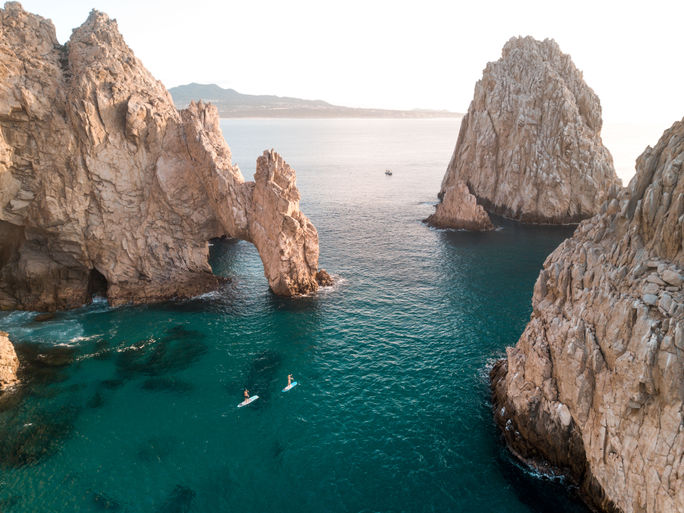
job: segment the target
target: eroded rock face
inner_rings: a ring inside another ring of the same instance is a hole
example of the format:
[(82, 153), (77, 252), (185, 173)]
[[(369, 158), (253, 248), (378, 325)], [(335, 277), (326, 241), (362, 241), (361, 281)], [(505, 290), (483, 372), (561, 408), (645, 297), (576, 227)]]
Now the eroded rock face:
[(252, 190), (250, 205), (249, 239), (254, 242), (265, 264), (266, 274), (272, 289), (276, 294), (285, 295), (305, 294), (316, 291), (318, 286), (316, 276), (319, 251), (317, 231), (313, 225), (299, 210), (299, 193), (295, 184), (295, 172), (277, 153), (266, 151), (257, 161), (255, 177), (256, 183)]
[(8, 2), (0, 15), (0, 308), (50, 310), (73, 307), (88, 302), (95, 291), (106, 295), (112, 304), (192, 296), (216, 287), (219, 282), (208, 265), (208, 240), (223, 235), (253, 241), (259, 250), (270, 285), (275, 293), (289, 295), (317, 290), (318, 241), (316, 229), (299, 210), (294, 171), (275, 154), (269, 154), (272, 161), (280, 163), (270, 172), (257, 172), (254, 182), (245, 182), (222, 136), (215, 107), (200, 102), (178, 112), (165, 88), (146, 70), (125, 43), (114, 20), (95, 10), (64, 47), (57, 42), (52, 22), (25, 12), (17, 2)]
[(576, 223), (595, 214), (613, 186), (621, 185), (613, 166), (612, 158), (600, 139), (602, 123), (600, 102), (597, 96), (587, 85), (568, 55), (562, 53), (554, 40), (537, 41), (530, 37), (510, 39), (504, 46), (501, 59), (487, 64), (481, 80), (477, 82), (473, 100), (462, 122), (454, 154), (444, 177), (439, 195), (441, 201), (433, 217), (443, 224), (449, 219), (454, 225), (460, 222), (458, 205), (464, 195), (451, 192), (462, 188), (462, 182), (488, 212), (528, 223), (559, 224)]
[(436, 212), (428, 217), (425, 222), (430, 225), (437, 228), (445, 228), (462, 229), (476, 231), (485, 231), (493, 229), (493, 225), (488, 215), (482, 206), (477, 204), (476, 198), (470, 193), (466, 184), (461, 181), (456, 181), (443, 190), (442, 199), (441, 203), (436, 207)]
[(8, 334), (0, 331), (0, 390), (16, 385), (19, 381), (17, 377), (17, 371), (19, 367), (19, 361), (13, 346), (8, 337)]
[(600, 214), (580, 224), (573, 237), (565, 241), (547, 259), (535, 285), (532, 317), (516, 347), (507, 349), (507, 359), (497, 364), (491, 372), (496, 419), (511, 449), (534, 466), (549, 464), (568, 473), (580, 484), (587, 500), (601, 510), (630, 513), (684, 511), (684, 289), (684, 120), (668, 129), (654, 148), (648, 148), (637, 160), (637, 173), (629, 187), (605, 203)]

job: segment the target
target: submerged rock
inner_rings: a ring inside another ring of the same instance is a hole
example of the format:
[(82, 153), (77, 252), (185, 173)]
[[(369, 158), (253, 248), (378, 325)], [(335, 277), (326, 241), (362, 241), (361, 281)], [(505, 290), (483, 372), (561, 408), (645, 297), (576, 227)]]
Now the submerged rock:
[[(462, 122), (455, 150), (443, 180), (439, 197), (441, 201), (429, 222), (437, 226), (460, 226), (485, 217), (474, 207), (470, 193), (487, 212), (528, 223), (557, 224), (576, 223), (595, 214), (611, 189), (621, 184), (615, 173), (611, 156), (602, 143), (600, 135), (602, 124), (599, 98), (586, 84), (569, 56), (562, 53), (554, 40), (537, 41), (530, 37), (510, 39), (505, 45), (500, 60), (487, 64), (481, 80), (477, 82), (472, 102)], [(490, 229), (483, 220), (483, 229)]]
[(116, 365), (118, 374), (123, 377), (133, 377), (140, 374), (147, 376), (161, 376), (183, 370), (191, 366), (209, 351), (207, 344), (202, 340), (206, 337), (203, 333), (193, 330), (189, 330), (180, 325), (167, 330), (163, 337), (158, 339), (152, 338), (141, 341), (128, 347), (117, 354)]
[(0, 12), (0, 67), (3, 71), (0, 83), (0, 309), (28, 309), (50, 311), (82, 305), (96, 295), (106, 296), (111, 304), (157, 301), (169, 298), (193, 296), (217, 287), (220, 279), (212, 274), (208, 261), (208, 240), (225, 235), (250, 241), (257, 245), (269, 284), (275, 293), (289, 296), (317, 290), (318, 238), (315, 227), (300, 210), (294, 171), (274, 152), (267, 152), (258, 160), (255, 182), (245, 182), (222, 135), (215, 107), (199, 102), (177, 112), (168, 91), (144, 67), (123, 40), (115, 21), (94, 10), (65, 45), (59, 45), (52, 22), (25, 12), (17, 2), (8, 2)]
[(117, 511), (121, 510), (121, 506), (119, 502), (114, 499), (106, 494), (101, 492), (96, 492), (92, 494), (92, 500), (93, 504), (97, 510), (104, 511)]
[(195, 387), (192, 383), (173, 377), (156, 377), (145, 380), (142, 384), (142, 388), (146, 390), (155, 391), (160, 391), (176, 393), (185, 393), (193, 391)]
[(73, 404), (51, 409), (28, 410), (20, 409), (5, 412), (0, 423), (0, 468), (19, 468), (38, 464), (43, 460), (58, 452), (63, 446), (65, 442), (73, 433), (76, 420), (80, 414), (81, 408)]
[(148, 463), (156, 463), (161, 461), (170, 455), (178, 444), (178, 440), (172, 437), (157, 436), (149, 439), (141, 443), (138, 448), (136, 455), (142, 461)]
[(684, 119), (667, 130), (654, 148), (647, 148), (637, 161), (637, 171), (628, 188), (604, 203), (600, 214), (580, 224), (575, 233), (547, 258), (534, 289), (532, 317), (519, 341), (491, 371), (495, 417), (510, 448), (520, 457), (538, 468), (547, 465), (562, 469), (579, 485), (589, 504), (604, 511), (641, 512), (645, 513), (684, 511), (684, 291), (679, 278), (684, 270)]
[(55, 312), (49, 312), (45, 313), (42, 313), (37, 315), (33, 318), (33, 322), (39, 323), (48, 321), (53, 320), (55, 316)]
[(7, 333), (0, 331), (0, 390), (10, 387), (19, 383), (17, 376), (17, 372), (19, 367), (19, 362), (14, 347), (11, 342)]
[(176, 485), (162, 505), (156, 510), (159, 513), (185, 513), (190, 511), (193, 502), (196, 496), (196, 492), (192, 489), (186, 486), (178, 484), (180, 485)]

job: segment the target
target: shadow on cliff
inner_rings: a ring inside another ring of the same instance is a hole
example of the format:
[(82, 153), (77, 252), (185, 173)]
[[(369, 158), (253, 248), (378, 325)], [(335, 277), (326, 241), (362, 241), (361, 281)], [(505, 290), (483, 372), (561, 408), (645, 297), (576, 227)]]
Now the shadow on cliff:
[[(444, 229), (437, 230), (440, 235), (440, 239), (455, 247), (471, 248), (474, 246), (494, 244), (500, 246), (502, 242), (509, 242), (513, 245), (525, 247), (528, 243), (538, 244), (545, 239), (552, 241), (561, 241), (572, 236), (578, 225), (541, 225), (525, 224), (502, 217), (489, 214), (495, 227), (493, 231), (480, 232), (476, 231)], [(559, 244), (557, 242), (549, 249), (549, 253)]]
[(499, 449), (496, 459), (500, 470), (505, 479), (511, 483), (513, 489), (519, 500), (535, 513), (592, 513), (582, 502), (578, 495), (578, 490), (566, 484), (562, 477), (547, 477), (534, 473), (519, 463), (506, 447), (502, 445), (504, 441), (500, 441)]

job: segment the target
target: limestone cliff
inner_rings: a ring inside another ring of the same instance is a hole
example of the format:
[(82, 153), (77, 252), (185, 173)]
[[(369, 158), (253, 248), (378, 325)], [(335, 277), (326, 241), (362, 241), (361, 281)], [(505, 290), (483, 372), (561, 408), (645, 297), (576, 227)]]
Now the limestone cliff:
[(16, 353), (13, 346), (8, 337), (8, 334), (0, 331), (0, 391), (6, 388), (14, 385), (18, 383), (17, 374), (19, 363)]
[(223, 235), (252, 241), (258, 248), (272, 291), (288, 296), (317, 290), (318, 240), (316, 229), (300, 211), (294, 171), (274, 153), (263, 154), (254, 182), (245, 182), (221, 134), (216, 108), (199, 102), (177, 112), (167, 91), (143, 66), (122, 39), (115, 21), (94, 10), (65, 46), (58, 43), (52, 22), (25, 12), (17, 2), (8, 2), (0, 13), (0, 308), (51, 310), (72, 307), (88, 302), (93, 292), (103, 292), (113, 304), (192, 296), (218, 286), (208, 263), (208, 240)]
[(462, 122), (456, 146), (442, 183), (435, 217), (443, 224), (451, 217), (456, 225), (459, 221), (452, 203), (461, 201), (462, 196), (449, 193), (464, 184), (488, 212), (528, 223), (557, 224), (576, 223), (595, 214), (611, 188), (620, 184), (613, 167), (612, 158), (602, 143), (600, 133), (602, 125), (601, 108), (598, 97), (586, 84), (569, 56), (562, 53), (554, 40), (537, 41), (530, 37), (510, 39), (505, 45), (500, 60), (487, 64), (481, 80), (477, 82), (472, 102)]
[(589, 503), (605, 511), (662, 513), (684, 511), (684, 267), (684, 119), (667, 130), (654, 148), (647, 148), (637, 161), (637, 174), (628, 187), (604, 204), (600, 214), (580, 224), (573, 237), (565, 241), (547, 259), (535, 285), (532, 317), (516, 347), (507, 349), (507, 359), (498, 363), (491, 372), (496, 419), (511, 449), (533, 465), (558, 467), (579, 483)]

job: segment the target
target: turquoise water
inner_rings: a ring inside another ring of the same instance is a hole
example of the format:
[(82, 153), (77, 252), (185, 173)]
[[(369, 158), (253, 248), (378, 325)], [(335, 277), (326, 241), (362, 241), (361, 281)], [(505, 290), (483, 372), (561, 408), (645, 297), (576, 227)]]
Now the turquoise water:
[[(222, 129), (244, 174), (251, 177), (257, 155), (272, 145), (296, 168), (303, 208), (320, 231), (321, 265), (337, 277), (337, 284), (313, 297), (285, 299), (270, 295), (256, 250), (245, 242), (215, 241), (211, 261), (215, 271), (232, 279), (224, 289), (190, 301), (112, 309), (102, 302), (37, 323), (33, 312), (0, 313), (0, 327), (15, 339), (28, 381), (18, 394), (0, 397), (0, 512), (124, 511), (129, 512), (498, 512), (586, 511), (566, 494), (563, 486), (538, 479), (515, 466), (501, 445), (490, 414), (487, 367), (518, 339), (529, 316), (532, 287), (544, 259), (572, 230), (520, 226), (499, 220), (500, 230), (484, 234), (430, 230), (419, 221), (429, 214), (458, 132), (458, 120), (223, 120)], [(247, 408), (236, 409), (245, 387), (261, 398)], [(286, 394), (279, 392), (291, 372), (300, 385)], [(383, 175), (388, 166), (395, 176)]]

